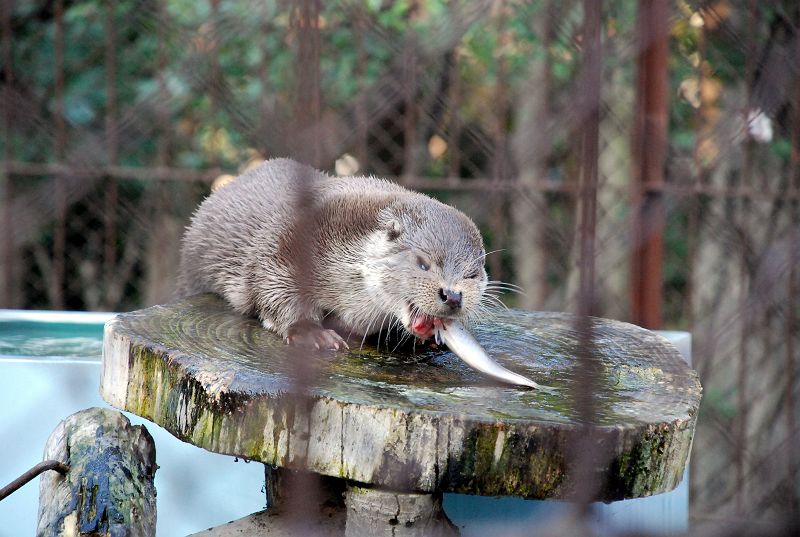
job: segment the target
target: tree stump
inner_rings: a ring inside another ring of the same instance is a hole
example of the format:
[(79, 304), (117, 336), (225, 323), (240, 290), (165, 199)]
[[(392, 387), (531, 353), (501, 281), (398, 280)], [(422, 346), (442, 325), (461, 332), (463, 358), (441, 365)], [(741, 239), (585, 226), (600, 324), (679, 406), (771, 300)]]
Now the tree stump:
[[(447, 351), (426, 349), (410, 355), (367, 346), (337, 353), (307, 353), (305, 367), (315, 371), (311, 384), (297, 383), (297, 353), (253, 319), (239, 317), (213, 295), (201, 295), (184, 301), (121, 315), (106, 324), (101, 392), (108, 403), (156, 422), (183, 440), (209, 450), (263, 462), (280, 468), (314, 473), (358, 483), (362, 492), (370, 487), (391, 493), (439, 495), (443, 492), (563, 499), (574, 498), (581, 485), (570, 462), (569, 448), (587, 440), (605, 455), (590, 477), (597, 483), (595, 499), (606, 501), (644, 496), (672, 490), (680, 481), (691, 445), (701, 393), (699, 379), (666, 340), (638, 326), (594, 318), (592, 359), (598, 375), (595, 422), (579, 424), (570, 397), (579, 340), (573, 315), (557, 313), (510, 311), (474, 331), (478, 340), (499, 363), (540, 383), (559, 389), (555, 394), (490, 383)], [(380, 494), (368, 498), (383, 519)], [(437, 502), (431, 498), (429, 516), (436, 520)], [(355, 503), (352, 487), (347, 497)]]
[(347, 511), (345, 537), (360, 537), (364, 536), (383, 537), (447, 537), (458, 535), (457, 528), (451, 523), (442, 510), (440, 494), (414, 493), (390, 491), (357, 486), (352, 486), (347, 488), (346, 499)]
[(52, 471), (41, 475), (37, 537), (64, 536), (95, 536), (100, 537), (122, 535), (129, 537), (151, 537), (155, 535), (156, 519), (156, 504), (153, 480), (156, 469), (154, 444), (151, 436), (143, 426), (131, 426), (129, 420), (120, 413), (109, 409), (91, 408), (73, 414), (58, 424), (47, 441), (44, 457), (66, 463), (70, 468), (64, 477)]

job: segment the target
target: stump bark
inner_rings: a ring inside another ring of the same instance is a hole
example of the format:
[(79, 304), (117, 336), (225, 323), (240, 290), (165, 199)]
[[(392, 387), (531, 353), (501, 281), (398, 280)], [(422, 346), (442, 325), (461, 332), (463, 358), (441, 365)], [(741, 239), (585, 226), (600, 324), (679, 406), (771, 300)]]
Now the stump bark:
[(129, 420), (120, 413), (109, 409), (90, 408), (72, 415), (58, 424), (47, 441), (43, 458), (63, 461), (70, 469), (64, 477), (52, 471), (41, 476), (37, 537), (64, 536), (102, 536), (151, 537), (155, 535), (156, 517), (156, 504), (153, 480), (156, 469), (154, 444), (151, 436), (143, 426), (131, 426)]

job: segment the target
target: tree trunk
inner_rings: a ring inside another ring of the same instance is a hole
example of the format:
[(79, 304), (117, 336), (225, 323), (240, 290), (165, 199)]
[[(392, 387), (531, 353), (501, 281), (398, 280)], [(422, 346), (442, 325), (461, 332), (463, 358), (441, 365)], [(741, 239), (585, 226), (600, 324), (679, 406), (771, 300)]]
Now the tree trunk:
[(345, 537), (442, 537), (459, 536), (459, 532), (442, 510), (441, 495), (429, 494), (407, 493), (353, 486), (348, 488), (346, 495), (347, 515)]

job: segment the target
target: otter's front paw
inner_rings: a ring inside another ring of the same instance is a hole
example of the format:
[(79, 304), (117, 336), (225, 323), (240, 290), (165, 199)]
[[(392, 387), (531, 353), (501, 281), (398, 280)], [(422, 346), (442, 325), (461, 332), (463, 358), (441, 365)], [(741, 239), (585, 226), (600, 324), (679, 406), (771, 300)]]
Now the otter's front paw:
[(303, 346), (313, 347), (317, 349), (333, 349), (338, 350), (344, 348), (349, 348), (346, 342), (333, 330), (327, 329), (316, 323), (312, 322), (298, 322), (288, 328), (285, 340), (287, 344), (293, 344)]

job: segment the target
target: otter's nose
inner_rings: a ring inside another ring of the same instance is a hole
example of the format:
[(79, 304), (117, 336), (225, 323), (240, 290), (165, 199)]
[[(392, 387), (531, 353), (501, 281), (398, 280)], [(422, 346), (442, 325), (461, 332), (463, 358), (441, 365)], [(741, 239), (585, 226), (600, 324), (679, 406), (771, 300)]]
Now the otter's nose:
[(442, 288), (439, 292), (440, 298), (444, 304), (452, 309), (457, 309), (461, 307), (462, 303), (462, 292), (456, 292), (450, 289), (446, 289)]

